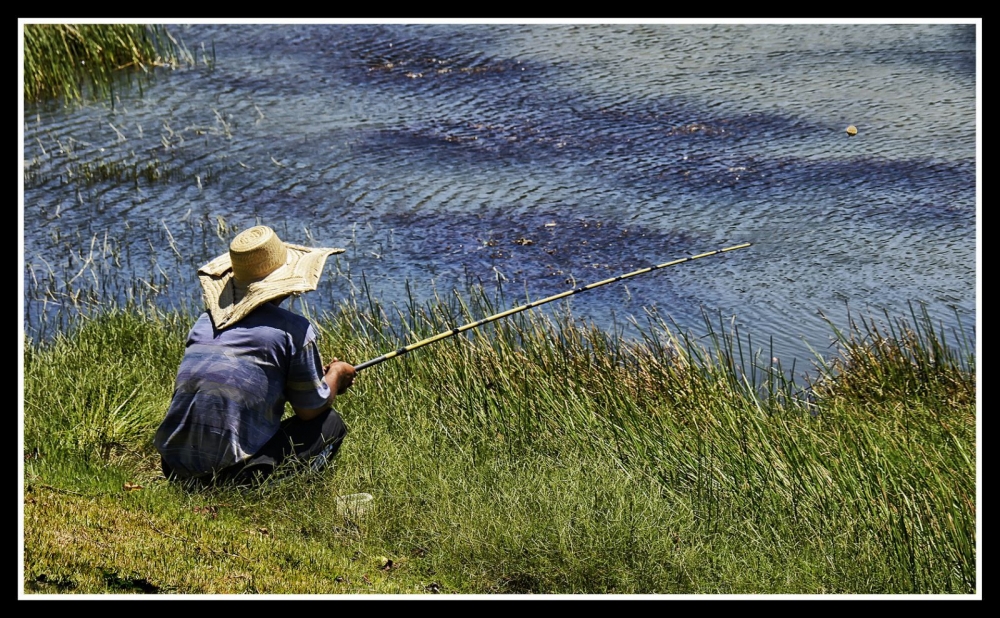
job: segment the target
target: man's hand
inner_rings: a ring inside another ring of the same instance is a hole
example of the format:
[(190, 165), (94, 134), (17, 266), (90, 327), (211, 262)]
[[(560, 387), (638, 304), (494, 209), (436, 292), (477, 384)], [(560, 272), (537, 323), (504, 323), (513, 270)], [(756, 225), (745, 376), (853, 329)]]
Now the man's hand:
[(356, 374), (355, 368), (349, 364), (334, 357), (331, 362), (324, 367), (325, 378), (327, 383), (335, 394), (339, 395), (344, 393), (353, 385)]

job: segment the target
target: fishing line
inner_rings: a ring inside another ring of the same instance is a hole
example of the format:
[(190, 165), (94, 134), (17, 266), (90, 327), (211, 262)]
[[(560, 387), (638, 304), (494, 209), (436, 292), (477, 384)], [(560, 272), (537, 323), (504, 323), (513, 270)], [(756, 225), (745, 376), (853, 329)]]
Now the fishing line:
[(354, 366), (357, 372), (385, 361), (405, 354), (422, 347), (494, 321), (541, 305), (592, 289), (646, 273), (703, 258), (748, 247), (752, 244), (748, 242), (708, 252), (677, 259), (669, 262), (647, 267), (600, 281), (568, 290), (558, 294), (525, 304), (440, 333), (425, 339), (399, 348), (393, 351)]

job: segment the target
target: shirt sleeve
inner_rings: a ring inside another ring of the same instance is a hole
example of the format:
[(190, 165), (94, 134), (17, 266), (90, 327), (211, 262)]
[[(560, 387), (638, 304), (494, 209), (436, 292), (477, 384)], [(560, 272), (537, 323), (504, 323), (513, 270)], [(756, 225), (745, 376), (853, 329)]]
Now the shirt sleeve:
[(330, 389), (323, 378), (324, 374), (322, 360), (316, 342), (317, 336), (311, 325), (307, 330), (305, 340), (291, 360), (285, 391), (286, 400), (295, 408), (312, 409), (318, 408), (326, 404), (330, 396)]

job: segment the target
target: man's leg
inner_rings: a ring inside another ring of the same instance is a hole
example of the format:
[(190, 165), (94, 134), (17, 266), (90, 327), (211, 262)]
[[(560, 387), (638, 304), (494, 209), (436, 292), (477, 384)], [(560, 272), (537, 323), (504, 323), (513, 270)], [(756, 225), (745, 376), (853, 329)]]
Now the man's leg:
[(289, 459), (294, 459), (307, 464), (314, 470), (322, 469), (336, 454), (347, 432), (346, 426), (338, 412), (332, 408), (312, 419), (304, 421), (294, 416), (284, 420), (279, 431), (264, 447), (248, 460), (241, 474), (257, 474), (266, 479), (279, 465)]

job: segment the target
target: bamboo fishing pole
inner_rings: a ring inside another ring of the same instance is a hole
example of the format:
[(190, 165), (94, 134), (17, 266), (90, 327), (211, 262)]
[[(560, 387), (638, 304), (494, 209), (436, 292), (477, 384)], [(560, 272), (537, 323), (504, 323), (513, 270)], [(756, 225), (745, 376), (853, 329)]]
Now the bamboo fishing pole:
[(558, 294), (525, 304), (440, 333), (436, 335), (402, 347), (362, 363), (354, 367), (356, 371), (368, 368), (390, 359), (397, 357), (430, 344), (505, 317), (560, 299), (598, 287), (657, 270), (702, 258), (748, 247), (752, 244), (748, 242), (678, 259), (665, 263), (647, 267), (611, 278), (571, 289)]

